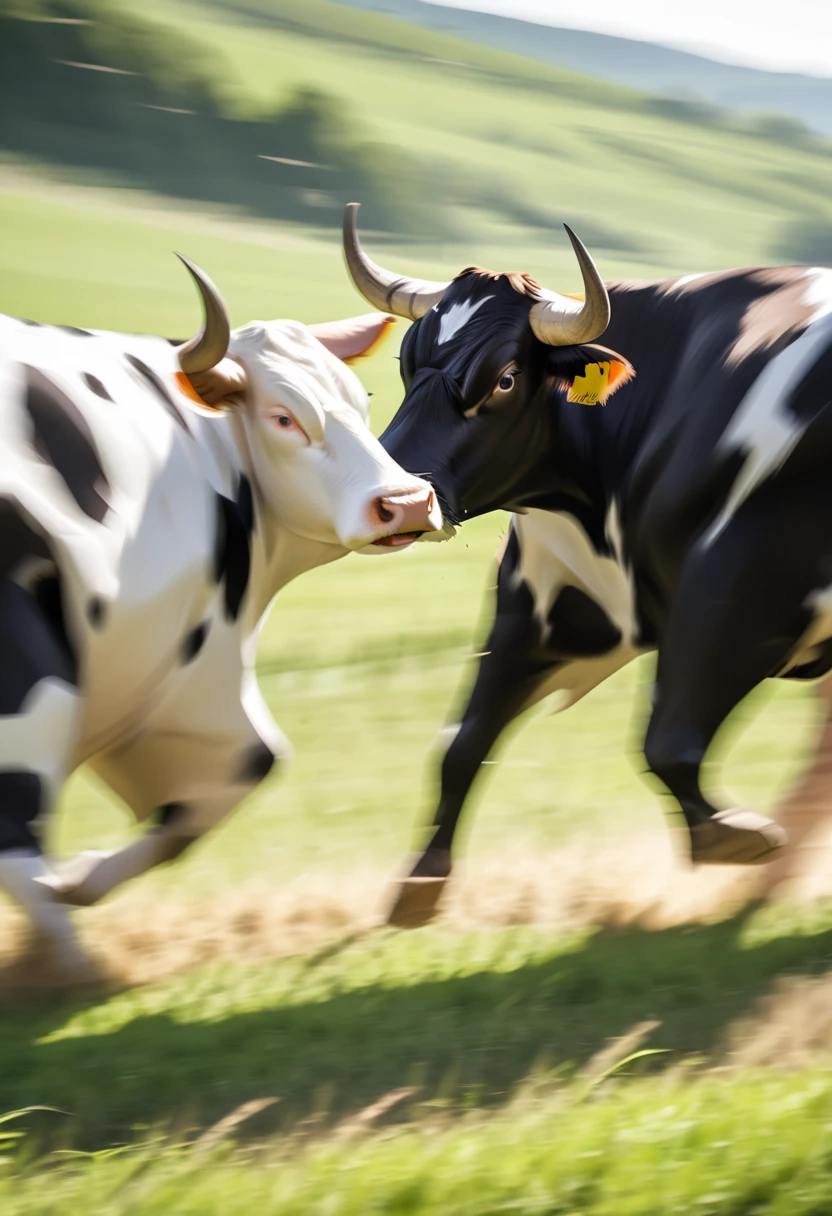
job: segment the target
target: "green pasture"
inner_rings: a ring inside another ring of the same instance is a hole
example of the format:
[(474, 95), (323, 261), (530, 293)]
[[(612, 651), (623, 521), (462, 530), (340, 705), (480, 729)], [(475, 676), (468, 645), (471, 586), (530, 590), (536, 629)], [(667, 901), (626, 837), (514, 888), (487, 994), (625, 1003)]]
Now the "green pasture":
[[(729, 1048), (735, 1023), (786, 980), (824, 983), (832, 948), (832, 911), (783, 905), (748, 911), (716, 924), (555, 934), (537, 925), (465, 933), (443, 922), (411, 935), (382, 930), (292, 958), (214, 962), (132, 990), (75, 998), (41, 997), (0, 1012), (0, 1114), (49, 1105), (0, 1123), (0, 1212), (9, 1216), (300, 1214), (465, 1214), (818, 1216), (832, 1210), (832, 1088), (824, 1029), (808, 1042), (810, 1064), (795, 1072), (739, 1066)], [(241, 10), (154, 2), (144, 7), (224, 55), (239, 107), (253, 106), (303, 81), (339, 92), (384, 137), (489, 173), (552, 217), (552, 229), (508, 226), (471, 202), (458, 240), (444, 247), (367, 240), (379, 259), (431, 277), (449, 276), (471, 262), (522, 267), (567, 291), (579, 285), (557, 218), (592, 221), (606, 233), (633, 237), (633, 248), (598, 248), (605, 275), (666, 273), (765, 259), (781, 223), (804, 214), (828, 215), (832, 173), (826, 151), (678, 124), (640, 109), (623, 90), (589, 91), (562, 73), (475, 47), (465, 72), (440, 37), (392, 60), (388, 41), (410, 37), (370, 16), (338, 9), (352, 42), (323, 2)], [(453, 541), (383, 558), (352, 558), (304, 577), (282, 594), (263, 633), (258, 670), (265, 697), (298, 753), (289, 772), (275, 774), (222, 828), (177, 863), (113, 897), (114, 912), (158, 900), (178, 933), (177, 902), (287, 886), (307, 873), (331, 883), (394, 871), (432, 803), (436, 735), (453, 716), (483, 642), (502, 516), (469, 523)], [(238, 324), (257, 316), (320, 320), (367, 310), (346, 280), (332, 229), (270, 225), (254, 217), (186, 206), (35, 164), (0, 163), (0, 310), (52, 321), (186, 336), (198, 321), (194, 292), (171, 250), (194, 257), (221, 285)], [(540, 708), (512, 733), (483, 775), (462, 847), (482, 862), (552, 856), (576, 837), (603, 845), (663, 825), (665, 807), (643, 775), (639, 748), (652, 662), (643, 659), (557, 719)], [(770, 684), (741, 706), (720, 742), (711, 784), (761, 811), (773, 805), (798, 770), (812, 739), (816, 708), (804, 688)], [(72, 779), (53, 832), (56, 852), (119, 845), (135, 829), (105, 789), (81, 773)], [(394, 342), (359, 370), (370, 390), (376, 431), (393, 413), (399, 396)], [(193, 1146), (199, 1134), (245, 1102), (278, 1098), (212, 1150)], [(647, 1020), (658, 1024), (619, 1069), (596, 1056), (607, 1043)]]

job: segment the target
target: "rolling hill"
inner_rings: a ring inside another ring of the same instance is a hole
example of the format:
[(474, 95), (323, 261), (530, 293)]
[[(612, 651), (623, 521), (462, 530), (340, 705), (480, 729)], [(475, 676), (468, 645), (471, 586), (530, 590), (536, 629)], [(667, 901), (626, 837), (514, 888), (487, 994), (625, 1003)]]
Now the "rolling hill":
[(762, 70), (723, 62), (653, 43), (582, 30), (545, 25), (491, 14), (428, 3), (423, 0), (337, 0), (344, 5), (396, 16), (420, 26), (465, 38), (473, 42), (496, 47), (560, 66), (583, 71), (602, 79), (671, 98), (696, 100), (725, 108), (783, 114), (820, 133), (832, 134), (832, 78)]

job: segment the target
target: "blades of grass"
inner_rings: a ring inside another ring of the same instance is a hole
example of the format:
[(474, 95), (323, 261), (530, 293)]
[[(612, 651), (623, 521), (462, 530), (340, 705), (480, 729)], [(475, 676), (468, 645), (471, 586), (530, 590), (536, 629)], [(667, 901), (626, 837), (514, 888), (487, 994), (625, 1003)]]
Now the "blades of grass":
[(40, 1111), (59, 1114), (69, 1117), (73, 1117), (72, 1112), (61, 1109), (43, 1105), (34, 1105), (7, 1112), (0, 1116), (0, 1125), (4, 1124), (10, 1121), (23, 1117), (28, 1114)]
[(642, 1058), (668, 1053), (670, 1049), (652, 1048), (645, 1048), (632, 1053), (627, 1056), (613, 1065), (591, 1081), (588, 1087), (591, 1090), (632, 1062)]

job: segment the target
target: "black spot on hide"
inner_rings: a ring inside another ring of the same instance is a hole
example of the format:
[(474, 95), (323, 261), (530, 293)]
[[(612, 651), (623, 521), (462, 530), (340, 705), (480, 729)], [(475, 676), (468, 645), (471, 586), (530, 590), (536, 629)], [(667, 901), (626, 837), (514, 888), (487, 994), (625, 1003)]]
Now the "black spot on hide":
[(56, 327), (67, 333), (77, 336), (88, 337), (92, 337), (95, 335), (88, 330), (68, 325), (61, 325)]
[(242, 522), (248, 536), (250, 537), (254, 529), (254, 510), (253, 497), (249, 481), (245, 474), (240, 474), (236, 499)]
[(113, 398), (98, 378), (90, 373), (83, 373), (82, 377), (87, 387), (95, 394), (104, 400), (113, 402)]
[(262, 781), (272, 769), (275, 761), (275, 755), (267, 745), (261, 742), (250, 748), (244, 759), (236, 776), (235, 780), (240, 783), (249, 784)]
[(181, 648), (180, 657), (182, 665), (188, 665), (200, 652), (208, 635), (208, 622), (200, 622), (186, 637)]
[(166, 410), (176, 423), (186, 432), (190, 433), (184, 416), (170, 393), (159, 376), (139, 358), (127, 352), (125, 358), (144, 381), (144, 382), (152, 388)]
[(67, 629), (61, 580), (57, 572), (38, 578), (32, 589), (32, 595), (62, 652), (66, 660), (72, 683), (77, 685), (77, 658)]
[(109, 509), (106, 498), (109, 487), (91, 430), (75, 404), (37, 368), (26, 367), (27, 386), (25, 408), (31, 420), (34, 432), (34, 447), (40, 457), (56, 469), (81, 510), (89, 517), (101, 523)]
[(161, 828), (168, 828), (172, 830), (164, 833), (165, 849), (163, 860), (169, 862), (179, 857), (196, 839), (193, 835), (176, 833), (176, 824), (183, 818), (187, 810), (187, 804), (175, 802), (160, 807), (157, 813), (157, 831)]
[(0, 578), (14, 574), (20, 564), (27, 559), (52, 560), (52, 553), (44, 538), (34, 530), (24, 518), (16, 500), (0, 495)]
[(7, 716), (19, 713), (28, 695), (41, 680), (51, 677), (59, 679), (72, 686), (76, 685), (76, 668), (65, 629), (57, 578), (41, 579), (33, 594), (6, 577), (0, 583), (0, 715)]
[(161, 806), (158, 810), (156, 818), (158, 826), (167, 826), (174, 823), (183, 817), (187, 810), (187, 804), (179, 802), (174, 802)]
[(241, 475), (235, 502), (221, 495), (217, 495), (217, 525), (214, 576), (217, 583), (224, 582), (226, 615), (229, 620), (236, 620), (247, 588), (250, 575), (250, 539), (254, 526), (253, 499), (249, 482), (245, 475)]
[(21, 770), (0, 771), (0, 852), (23, 849), (40, 853), (40, 845), (35, 823), (41, 808), (42, 787), (40, 778), (34, 773)]
[(548, 646), (558, 653), (577, 658), (603, 655), (615, 649), (621, 642), (622, 636), (620, 631), (596, 602), (582, 591), (574, 586), (564, 586), (560, 592), (548, 615)]
[(44, 323), (26, 318), (20, 318), (21, 322), (26, 325), (32, 327), (42, 327)]
[(89, 622), (94, 628), (99, 629), (104, 626), (105, 616), (105, 605), (99, 596), (92, 596), (88, 602), (87, 607), (87, 618)]

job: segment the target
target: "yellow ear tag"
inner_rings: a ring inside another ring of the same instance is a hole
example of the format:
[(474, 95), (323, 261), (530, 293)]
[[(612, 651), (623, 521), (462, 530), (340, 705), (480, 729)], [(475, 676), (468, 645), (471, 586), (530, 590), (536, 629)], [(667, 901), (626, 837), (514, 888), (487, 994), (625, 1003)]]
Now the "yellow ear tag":
[(567, 401), (593, 406), (597, 404), (609, 387), (610, 363), (606, 362), (586, 364), (583, 376), (575, 376), (568, 390)]

